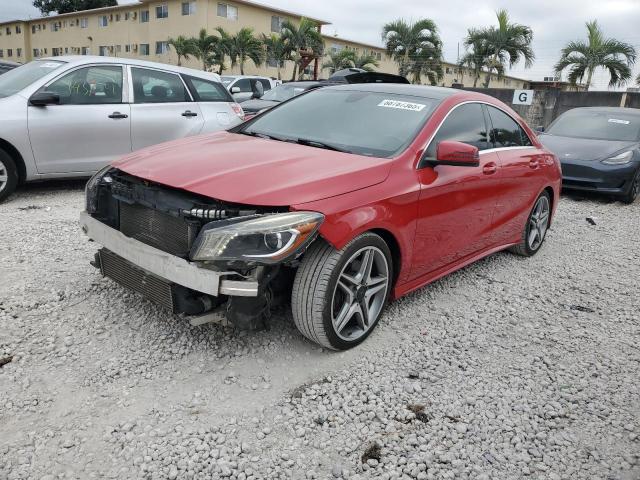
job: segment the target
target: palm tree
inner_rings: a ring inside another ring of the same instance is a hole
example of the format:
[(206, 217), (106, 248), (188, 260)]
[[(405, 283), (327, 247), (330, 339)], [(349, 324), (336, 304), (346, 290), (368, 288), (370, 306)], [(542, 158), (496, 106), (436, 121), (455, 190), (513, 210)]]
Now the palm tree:
[(220, 40), (215, 36), (208, 34), (206, 29), (202, 28), (199, 33), (199, 36), (189, 40), (193, 48), (193, 55), (201, 61), (203, 70), (207, 71), (209, 64), (209, 59)]
[(310, 55), (317, 56), (321, 56), (324, 49), (324, 42), (319, 30), (317, 23), (306, 18), (302, 18), (297, 26), (293, 22), (286, 20), (282, 23), (281, 34), (283, 39), (289, 46), (291, 50), (294, 63), (294, 67), (291, 80), (295, 80), (298, 69), (300, 78), (303, 76), (303, 58), (299, 51), (307, 51)]
[(482, 39), (479, 39), (475, 29), (469, 29), (467, 39), (464, 44), (467, 48), (472, 47), (458, 60), (458, 66), (464, 69), (471, 70), (474, 79), (473, 88), (477, 87), (477, 83), (482, 73), (483, 69), (487, 69), (487, 65), (491, 55), (490, 54), (486, 44)]
[(248, 27), (244, 27), (231, 37), (229, 53), (232, 67), (236, 65), (240, 65), (240, 73), (244, 76), (244, 65), (247, 60), (252, 60), (257, 67), (262, 63), (264, 53), (263, 46), (260, 40), (253, 35), (253, 29)]
[(232, 56), (232, 52), (233, 44), (232, 46), (233, 37), (221, 27), (216, 27), (215, 31), (219, 34), (220, 38), (216, 38), (216, 43), (208, 59), (209, 64), (214, 65), (218, 65), (218, 73), (220, 76), (225, 68), (225, 59)]
[(386, 46), (387, 54), (394, 59), (399, 66), (399, 75), (407, 76), (411, 71), (415, 71), (417, 67), (412, 65), (420, 56), (423, 62), (424, 58), (442, 59), (442, 44), (436, 24), (431, 19), (421, 19), (414, 23), (409, 23), (402, 19), (384, 25), (382, 32), (382, 38)]
[(373, 54), (363, 54), (354, 58), (353, 63), (354, 68), (360, 68), (367, 71), (374, 71), (379, 64), (376, 58)]
[(618, 86), (623, 84), (631, 78), (632, 74), (631, 69), (636, 59), (636, 52), (633, 46), (615, 39), (605, 37), (596, 20), (586, 23), (588, 33), (587, 42), (579, 40), (570, 42), (562, 49), (560, 59), (555, 66), (555, 71), (560, 74), (565, 68), (570, 67), (568, 79), (574, 85), (586, 76), (586, 88), (588, 89), (591, 84), (593, 73), (598, 67), (608, 70), (610, 78), (609, 86)]
[(291, 47), (285, 42), (281, 36), (272, 33), (269, 37), (263, 33), (262, 38), (262, 42), (266, 50), (266, 55), (267, 59), (272, 60), (276, 62), (277, 74), (278, 81), (281, 79), (281, 69), (285, 64), (285, 62), (291, 59)]
[(177, 65), (181, 66), (181, 61), (183, 57), (187, 61), (191, 56), (197, 56), (197, 50), (193, 41), (193, 39), (188, 39), (182, 35), (175, 38), (168, 38), (168, 44), (172, 46), (176, 53), (177, 57)]
[(508, 11), (503, 9), (496, 12), (499, 25), (481, 29), (470, 29), (464, 46), (483, 45), (484, 54), (489, 56), (482, 62), (487, 73), (484, 87), (488, 88), (492, 72), (495, 71), (500, 77), (507, 63), (512, 67), (524, 58), (526, 68), (531, 67), (535, 58), (531, 45), (533, 33), (530, 27), (510, 22)]
[(355, 65), (356, 56), (355, 51), (345, 48), (337, 52), (330, 53), (328, 56), (330, 59), (322, 64), (322, 69), (328, 69), (331, 75), (337, 71), (342, 69), (354, 67)]
[(442, 66), (442, 57), (440, 52), (435, 54), (439, 56), (434, 56), (434, 52), (430, 49), (424, 49), (419, 52), (410, 65), (409, 73), (412, 75), (413, 82), (417, 83), (421, 83), (421, 79), (422, 75), (426, 75), (431, 85), (436, 85), (438, 81), (442, 79), (444, 74)]

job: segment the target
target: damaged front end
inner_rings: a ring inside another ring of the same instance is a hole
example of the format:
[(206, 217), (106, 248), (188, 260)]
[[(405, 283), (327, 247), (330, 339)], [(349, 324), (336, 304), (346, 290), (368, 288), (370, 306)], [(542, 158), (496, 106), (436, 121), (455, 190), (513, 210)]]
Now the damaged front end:
[(190, 315), (193, 325), (223, 319), (241, 329), (257, 329), (265, 327), (272, 307), (287, 299), (298, 259), (316, 237), (324, 217), (321, 213), (292, 211), (287, 207), (272, 207), (241, 205), (224, 202), (146, 181), (109, 166), (91, 178), (86, 187), (86, 211), (81, 214), (81, 227), (90, 238), (103, 246), (96, 254), (94, 265), (106, 276), (177, 314)]

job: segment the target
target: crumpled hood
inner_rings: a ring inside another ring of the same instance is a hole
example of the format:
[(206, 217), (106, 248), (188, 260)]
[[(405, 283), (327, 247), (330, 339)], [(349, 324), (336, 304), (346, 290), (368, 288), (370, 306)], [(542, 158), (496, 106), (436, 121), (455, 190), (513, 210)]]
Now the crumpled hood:
[(181, 189), (227, 202), (269, 206), (287, 206), (315, 201), (365, 188), (383, 182), (388, 175), (392, 162), (388, 159), (381, 159), (332, 151), (324, 149), (224, 132), (217, 132), (212, 134), (187, 138), (142, 149), (115, 161), (112, 165), (132, 175), (168, 186)]
[(626, 148), (632, 148), (637, 142), (599, 140), (558, 136), (546, 134), (539, 134), (538, 137), (540, 141), (547, 149), (556, 154), (560, 161), (595, 161), (604, 159)]

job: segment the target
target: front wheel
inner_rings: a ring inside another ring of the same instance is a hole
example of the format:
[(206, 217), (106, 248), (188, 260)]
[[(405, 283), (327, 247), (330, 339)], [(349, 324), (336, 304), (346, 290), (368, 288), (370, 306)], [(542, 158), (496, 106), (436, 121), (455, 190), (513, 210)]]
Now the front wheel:
[(9, 196), (15, 191), (18, 181), (18, 173), (14, 162), (10, 156), (4, 151), (0, 149), (0, 202)]
[(640, 168), (633, 178), (630, 188), (629, 192), (621, 198), (621, 201), (626, 204), (632, 204), (640, 195)]
[(529, 216), (522, 235), (521, 243), (511, 248), (511, 251), (517, 254), (528, 257), (533, 255), (538, 252), (544, 242), (549, 225), (551, 216), (551, 202), (549, 193), (545, 190), (536, 200)]
[(346, 350), (362, 342), (376, 326), (389, 296), (393, 275), (391, 256), (390, 251), (385, 241), (379, 236), (373, 233), (365, 233), (355, 238), (341, 250), (337, 250), (320, 238), (314, 242), (306, 253), (296, 274), (292, 294), (292, 310), (294, 322), (302, 334), (309, 339), (327, 348), (337, 350)]

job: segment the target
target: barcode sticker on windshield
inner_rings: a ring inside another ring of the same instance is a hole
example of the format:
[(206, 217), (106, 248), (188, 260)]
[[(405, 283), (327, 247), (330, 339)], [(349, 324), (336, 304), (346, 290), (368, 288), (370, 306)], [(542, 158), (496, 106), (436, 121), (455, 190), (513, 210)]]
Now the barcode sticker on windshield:
[(408, 102), (385, 99), (378, 104), (379, 107), (392, 108), (413, 111), (418, 112), (422, 110), (427, 105), (421, 104)]
[(613, 118), (608, 119), (608, 123), (612, 123), (628, 125), (630, 124), (630, 121), (626, 120), (617, 119)]

